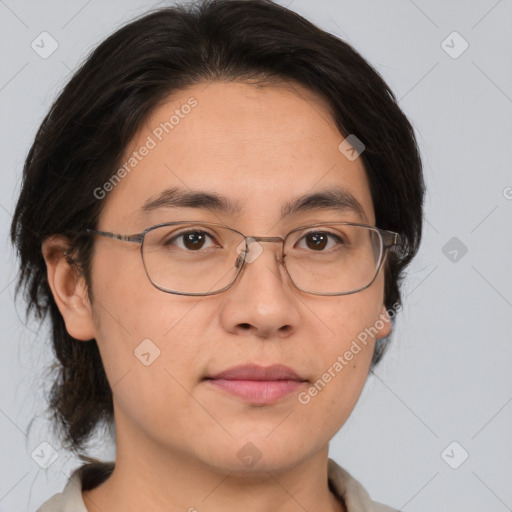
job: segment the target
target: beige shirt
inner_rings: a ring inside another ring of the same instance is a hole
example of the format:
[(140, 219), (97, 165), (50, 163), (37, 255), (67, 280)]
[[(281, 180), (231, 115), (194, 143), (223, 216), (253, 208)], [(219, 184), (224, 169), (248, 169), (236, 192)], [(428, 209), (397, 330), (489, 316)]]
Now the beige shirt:
[[(396, 510), (382, 504), (372, 501), (369, 495), (362, 485), (347, 472), (331, 459), (328, 459), (328, 477), (330, 489), (338, 498), (343, 499), (347, 512), (397, 512)], [(62, 493), (56, 494), (43, 504), (36, 512), (88, 512), (86, 507), (82, 498), (82, 467), (73, 472), (66, 485)]]

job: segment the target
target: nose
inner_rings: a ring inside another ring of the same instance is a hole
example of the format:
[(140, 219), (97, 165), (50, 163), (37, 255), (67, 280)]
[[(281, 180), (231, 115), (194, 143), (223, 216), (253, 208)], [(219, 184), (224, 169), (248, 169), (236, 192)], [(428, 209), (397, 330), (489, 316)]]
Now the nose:
[(221, 322), (226, 330), (232, 333), (256, 336), (260, 338), (285, 337), (296, 331), (300, 320), (296, 291), (286, 271), (281, 257), (282, 239), (278, 237), (248, 237), (246, 246), (247, 251), (239, 256), (245, 259), (242, 270), (235, 283), (224, 294), (224, 301), (221, 313)]

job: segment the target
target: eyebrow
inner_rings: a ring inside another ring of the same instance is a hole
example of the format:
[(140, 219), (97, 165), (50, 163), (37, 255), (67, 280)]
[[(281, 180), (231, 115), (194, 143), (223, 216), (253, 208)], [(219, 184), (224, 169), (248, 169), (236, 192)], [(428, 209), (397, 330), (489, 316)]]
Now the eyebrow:
[[(198, 190), (189, 191), (176, 187), (165, 189), (162, 193), (148, 199), (141, 208), (142, 213), (148, 213), (161, 208), (189, 208), (206, 209), (229, 214), (233, 216), (240, 214), (243, 209), (243, 203), (231, 199), (218, 193)], [(343, 212), (348, 211), (356, 214), (361, 220), (368, 221), (361, 203), (349, 192), (341, 188), (335, 187), (299, 196), (281, 207), (281, 218), (304, 212), (327, 210), (337, 210)]]

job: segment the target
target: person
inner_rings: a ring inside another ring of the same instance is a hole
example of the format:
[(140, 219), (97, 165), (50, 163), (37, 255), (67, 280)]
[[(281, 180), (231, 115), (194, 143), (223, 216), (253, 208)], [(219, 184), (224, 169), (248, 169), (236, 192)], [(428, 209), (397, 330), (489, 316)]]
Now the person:
[[(38, 512), (167, 510), (380, 511), (393, 510), (372, 500), (362, 484), (328, 456), (329, 442), (351, 415), (369, 373), (385, 353), (401, 303), (400, 283), (421, 242), (424, 187), (421, 159), (412, 126), (381, 76), (348, 44), (271, 0), (205, 0), (153, 10), (119, 28), (95, 49), (63, 89), (40, 126), (24, 166), (22, 187), (10, 231), (21, 261), (18, 288), (26, 294), (29, 310), (51, 322), (52, 344), (60, 370), (48, 400), (54, 423), (64, 447), (78, 455), (84, 464), (74, 470), (63, 491), (42, 504)], [(115, 433), (115, 462), (89, 457), (84, 449), (99, 425), (106, 425)]]

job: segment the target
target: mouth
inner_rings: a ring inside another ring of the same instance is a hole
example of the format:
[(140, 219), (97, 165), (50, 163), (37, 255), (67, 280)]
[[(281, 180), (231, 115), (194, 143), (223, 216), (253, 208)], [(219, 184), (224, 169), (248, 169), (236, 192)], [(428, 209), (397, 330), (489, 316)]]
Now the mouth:
[(218, 391), (236, 396), (249, 403), (259, 405), (268, 405), (276, 402), (296, 391), (308, 381), (286, 366), (277, 364), (266, 367), (255, 365), (244, 365), (233, 367), (212, 376), (206, 377), (208, 384)]

